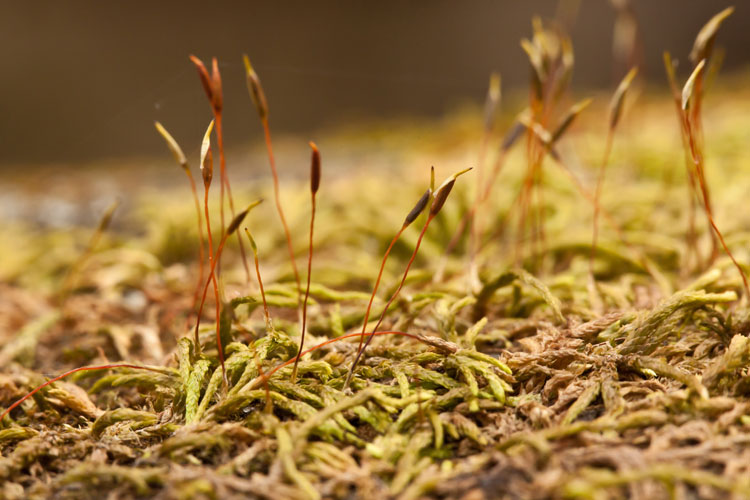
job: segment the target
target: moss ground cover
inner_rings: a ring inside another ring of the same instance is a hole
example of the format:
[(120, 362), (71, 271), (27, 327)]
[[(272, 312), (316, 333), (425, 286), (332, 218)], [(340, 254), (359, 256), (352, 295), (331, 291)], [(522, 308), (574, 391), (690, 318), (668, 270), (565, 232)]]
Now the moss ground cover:
[[(525, 46), (532, 70), (530, 99), (507, 98), (496, 121), (497, 81), (492, 81), (484, 120), (475, 112), (457, 113), (436, 124), (370, 126), (326, 135), (316, 142), (311, 189), (305, 174), (283, 176), (277, 194), (267, 180), (228, 184), (238, 165), (225, 164), (220, 135), (210, 136), (199, 161), (205, 188), (213, 147), (222, 165), (206, 205), (175, 170), (173, 187), (156, 193), (142, 185), (96, 227), (40, 231), (26, 219), (0, 225), (0, 361), (0, 403), (5, 410), (41, 385), (0, 422), (0, 497), (9, 498), (141, 498), (750, 498), (750, 353), (748, 301), (743, 281), (750, 262), (750, 216), (745, 208), (750, 180), (750, 151), (747, 147), (750, 106), (742, 75), (711, 85), (702, 75), (720, 18), (699, 35), (690, 72), (682, 70), (678, 95), (634, 83), (626, 92), (595, 95), (591, 105), (573, 98), (565, 76), (573, 65), (566, 38), (538, 24)], [(263, 125), (276, 178), (269, 123), (273, 111), (248, 60), (248, 85)], [(221, 77), (200, 72), (216, 120), (222, 115)], [(278, 201), (242, 211), (253, 200), (273, 197)], [(207, 308), (197, 312), (197, 296), (207, 288)], [(354, 157), (352, 144), (367, 144), (368, 154)], [(310, 194), (316, 195), (314, 229), (310, 216)], [(192, 163), (176, 152), (175, 158), (189, 173)], [(447, 183), (430, 180), (430, 164)], [(207, 239), (206, 214), (212, 218), (213, 239)], [(46, 380), (69, 371), (75, 373), (43, 386)], [(353, 160), (369, 168), (346, 172)], [(73, 174), (71, 182), (85, 184), (92, 179)]]

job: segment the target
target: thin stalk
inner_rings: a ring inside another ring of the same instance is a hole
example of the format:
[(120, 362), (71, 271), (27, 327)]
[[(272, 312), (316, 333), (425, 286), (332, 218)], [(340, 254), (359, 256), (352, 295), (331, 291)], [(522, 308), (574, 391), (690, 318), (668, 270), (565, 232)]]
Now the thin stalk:
[(301, 303), (301, 283), (297, 267), (290, 233), (283, 210), (280, 199), (279, 181), (275, 161), (270, 133), (269, 118), (269, 110), (267, 100), (260, 80), (252, 65), (248, 56), (243, 54), (243, 61), (246, 72), (246, 81), (249, 93), (258, 113), (264, 132), (264, 137), (273, 179), (275, 203), (284, 231), (291, 263), (297, 287), (297, 293), (298, 313)]
[[(383, 310), (380, 317), (372, 332), (375, 333), (384, 319), (390, 306), (397, 297), (402, 289), (411, 267), (415, 259), (426, 231), (432, 221), (440, 211), (444, 205), (455, 184), (456, 179), (461, 175), (471, 170), (473, 168), (468, 168), (454, 174), (445, 180), (434, 192), (434, 197), (430, 196), (434, 182), (434, 169), (432, 170), (431, 179), (431, 187), (420, 200), (407, 217), (405, 222), (412, 223), (426, 206), (429, 199), (432, 199), (429, 210), (428, 215), (422, 230), (419, 235), (416, 245), (404, 272), (402, 279), (397, 289), (392, 295)], [(348, 374), (344, 387), (347, 388), (350, 382), (357, 364), (359, 360), (372, 340), (372, 335), (358, 352)]]
[(264, 131), (265, 142), (273, 179), (275, 204), (284, 230), (288, 251), (297, 287), (298, 295), (298, 308), (301, 303), (301, 283), (297, 266), (294, 254), (290, 231), (285, 217), (280, 198), (280, 192), (278, 175), (275, 162), (275, 158), (272, 145), (269, 125), (267, 117), (261, 120)]
[[(195, 313), (201, 286), (204, 278), (205, 242), (200, 204), (195, 181), (193, 177), (186, 157), (182, 149), (179, 144), (165, 128), (157, 121), (155, 124), (155, 128), (164, 139), (168, 147), (172, 153), (176, 161), (185, 173), (189, 181), (196, 211), (198, 232), (199, 236), (199, 276), (193, 297), (193, 302), (191, 306), (191, 314)], [(188, 317), (188, 324), (190, 321), (190, 317)]]
[(501, 92), (500, 81), (500, 75), (494, 72), (491, 76), (485, 103), (484, 111), (483, 130), (477, 162), (476, 196), (479, 197), (483, 183), (483, 170), (487, 148), (494, 126), (495, 116), (500, 99)]
[[(548, 145), (543, 148), (541, 152), (542, 156), (540, 161), (549, 155), (557, 166), (568, 176), (579, 193), (593, 206), (595, 201), (595, 197), (583, 184), (575, 175), (568, 165), (566, 164), (552, 147)], [(616, 222), (612, 215), (605, 209), (599, 207), (600, 212), (603, 217), (616, 231), (621, 240), (626, 243), (622, 230)], [(520, 198), (520, 193), (510, 207), (513, 207)], [(545, 138), (539, 137), (539, 140), (543, 143)], [(538, 135), (536, 131), (533, 132)]]
[(589, 264), (589, 286), (592, 297), (597, 296), (593, 269), (598, 235), (598, 222), (600, 207), (601, 192), (604, 180), (606, 170), (611, 154), (615, 131), (621, 117), (622, 113), (625, 96), (633, 80), (637, 74), (637, 67), (633, 67), (625, 76), (619, 84), (612, 97), (609, 108), (609, 121), (606, 142), (602, 162), (599, 169), (594, 196), (594, 207), (592, 243)]
[[(216, 129), (216, 136), (219, 153), (221, 181), (221, 214), (222, 236), (225, 230), (224, 225), (224, 189), (226, 188), (227, 195), (231, 216), (235, 218), (235, 212), (231, 188), (228, 176), (226, 172), (226, 167), (223, 138), (223, 116), (221, 110), (215, 110), (214, 113)], [(247, 283), (250, 283), (250, 272), (246, 257), (242, 240), (238, 235), (238, 241)]]
[(603, 158), (599, 170), (594, 195), (594, 205), (592, 241), (589, 263), (589, 291), (593, 297), (596, 293), (596, 287), (594, 273), (594, 260), (595, 260), (599, 226), (598, 224), (600, 209), (600, 201), (604, 178), (606, 169), (610, 158), (613, 141), (614, 130), (610, 127), (608, 130)]
[(543, 260), (546, 250), (546, 235), (544, 223), (544, 192), (543, 188), (544, 182), (544, 172), (542, 168), (542, 164), (544, 153), (540, 151), (539, 160), (534, 175), (534, 186), (537, 188), (532, 192), (532, 196), (536, 196), (534, 205), (535, 209), (532, 213), (534, 223), (533, 226), (534, 232), (532, 233), (533, 237), (532, 243), (535, 245), (534, 250), (539, 257), (538, 267), (541, 269), (543, 264)]
[(432, 192), (434, 188), (434, 166), (431, 170), (431, 181), (430, 186), (407, 215), (401, 227), (390, 243), (383, 257), (374, 287), (364, 317), (360, 341), (357, 352), (361, 351), (364, 340), (364, 336), (369, 318), (373, 302), (380, 284), (385, 265), (393, 247), (405, 230), (415, 221), (428, 205), (432, 197)]
[(256, 350), (255, 354), (256, 368), (257, 366), (259, 377), (262, 377), (265, 393), (265, 402), (264, 413), (268, 414), (272, 413), (273, 409), (273, 405), (268, 380), (265, 376), (262, 366), (262, 362), (258, 359)]
[[(527, 228), (527, 219), (531, 221), (528, 228), (530, 240), (529, 244), (533, 254), (535, 241), (540, 230), (534, 226), (533, 212), (529, 215), (533, 207), (533, 197), (535, 189), (541, 189), (537, 184), (538, 176), (537, 172), (541, 169), (545, 148), (537, 135), (529, 128), (527, 134), (527, 146), (526, 150), (527, 162), (527, 171), (522, 188), (522, 194), (519, 201), (521, 205), (518, 222), (515, 251), (515, 259), (517, 266), (521, 263), (523, 243)], [(550, 118), (555, 97), (553, 90), (555, 82), (555, 77), (550, 77), (543, 83), (541, 96), (537, 96), (532, 87), (529, 106), (532, 118), (540, 117), (538, 123), (544, 128)], [(539, 222), (540, 227), (543, 222)]]
[[(584, 198), (593, 206), (594, 200), (594, 196), (582, 183), (575, 175), (571, 169), (555, 154), (550, 154), (555, 164), (572, 180), (573, 185)], [(497, 238), (501, 233), (506, 221), (511, 218), (514, 207), (521, 205), (521, 199), (525, 192), (521, 188), (516, 194), (514, 199), (510, 205), (509, 211), (505, 214), (500, 222), (496, 225), (498, 229), (491, 234), (489, 239)], [(601, 215), (615, 230), (623, 241), (622, 230), (617, 224), (613, 217), (607, 210), (600, 208)], [(547, 150), (548, 154), (551, 150)]]
[[(674, 68), (669, 52), (664, 52), (663, 59), (670, 89), (672, 93), (678, 120), (680, 124), (681, 139), (685, 153), (685, 163), (688, 180), (688, 230), (686, 236), (686, 241), (688, 248), (695, 256), (697, 265), (700, 267), (701, 262), (701, 257), (697, 242), (697, 234), (695, 228), (695, 199), (700, 197), (694, 171), (690, 166), (691, 159), (689, 151), (690, 148), (686, 130), (683, 123), (684, 122), (680, 91), (677, 86)], [(716, 240), (713, 231), (711, 231), (712, 249), (712, 254), (715, 254)]]
[(190, 183), (191, 189), (196, 210), (197, 222), (199, 237), (199, 274), (198, 283), (196, 284), (191, 311), (197, 313), (196, 307), (198, 303), (198, 298), (205, 274), (205, 238), (203, 228), (200, 203), (197, 191), (197, 187), (194, 178), (188, 168), (185, 171)]
[(684, 110), (682, 114), (683, 120), (683, 125), (686, 131), (691, 156), (698, 175), (705, 210), (710, 226), (718, 239), (724, 251), (729, 257), (741, 276), (746, 297), (750, 298), (750, 285), (744, 271), (728, 247), (721, 232), (715, 222), (710, 206), (710, 200), (708, 196), (708, 188), (705, 179), (703, 165), (703, 158), (697, 149), (693, 127), (689, 119), (688, 113)]
[(320, 155), (317, 147), (313, 142), (309, 142), (312, 149), (311, 170), (311, 214), (309, 234), (308, 256), (307, 269), (307, 280), (302, 312), (302, 324), (300, 344), (298, 354), (294, 363), (294, 367), (292, 373), (292, 383), (296, 380), (298, 364), (304, 344), (307, 324), (307, 309), (311, 280), (311, 270), (313, 257), (314, 247), (313, 239), (314, 235), (314, 221), (315, 223), (317, 193), (320, 183), (321, 172)]
[[(258, 205), (263, 200), (260, 200), (250, 205), (236, 216), (232, 220), (226, 231), (222, 236), (214, 258), (212, 261), (208, 279), (204, 287), (200, 307), (199, 318), (205, 301), (209, 285), (212, 281), (214, 284), (214, 288), (216, 295), (216, 339), (220, 362), (225, 384), (228, 383), (226, 376), (226, 371), (224, 365), (224, 358), (223, 347), (221, 339), (221, 327), (220, 304), (216, 279), (216, 269), (221, 257), (223, 250), (228, 239), (237, 229), (251, 209)], [(199, 322), (196, 325), (196, 337), (197, 337)]]
[[(648, 273), (652, 275), (658, 282), (663, 282), (663, 277), (653, 264), (643, 253), (640, 249), (629, 242), (626, 237), (623, 230), (616, 221), (612, 214), (604, 208), (599, 205), (599, 211), (601, 216), (616, 233), (619, 241), (629, 249), (635, 252), (639, 255), (642, 264)], [(582, 183), (575, 175), (568, 165), (566, 165), (558, 155), (552, 154), (551, 156), (554, 162), (570, 179), (574, 186), (587, 202), (594, 206), (594, 196)], [(492, 234), (492, 238), (496, 238), (500, 235), (506, 219), (510, 218), (510, 211), (498, 225), (499, 229)], [(522, 193), (520, 190), (511, 206), (512, 207), (520, 203), (519, 200)]]
[(102, 216), (96, 229), (92, 235), (84, 251), (69, 269), (59, 289), (57, 300), (59, 304), (63, 304), (67, 298), (73, 286), (76, 275), (93, 253), (103, 234), (108, 228), (114, 213), (120, 202), (117, 200), (107, 208)]
[(404, 231), (408, 227), (404, 225), (399, 230), (390, 243), (383, 257), (374, 287), (365, 313), (359, 345), (357, 351), (359, 352), (362, 348), (364, 341), (367, 325), (371, 311), (372, 305), (381, 281), (382, 276), (386, 262), (391, 252), (393, 247)]
[(216, 296), (216, 339), (220, 362), (225, 382), (226, 376), (224, 365), (224, 357), (220, 333), (220, 302), (218, 291), (218, 285), (216, 280), (215, 271), (228, 236), (226, 232), (222, 237), (216, 252), (215, 258), (210, 259), (211, 266), (209, 271), (209, 275), (204, 286), (198, 314), (198, 318), (195, 329), (195, 341), (198, 345), (198, 331), (200, 323), (200, 319), (205, 302), (209, 286), (212, 282), (214, 286), (214, 292)]
[(311, 266), (313, 254), (313, 232), (316, 208), (316, 198), (313, 194), (309, 238), (309, 247), (307, 271), (307, 281), (302, 310), (302, 329), (300, 343), (300, 350), (294, 364), (294, 368), (292, 374), (292, 381), (296, 381), (298, 363), (301, 356), (301, 351), (304, 345), (307, 323), (307, 307), (309, 296), (311, 277)]
[[(527, 170), (521, 190), (521, 196), (519, 200), (520, 205), (520, 209), (518, 221), (514, 258), (516, 265), (520, 265), (522, 254), (523, 243), (532, 202), (532, 195), (535, 185), (537, 165), (540, 161), (538, 157), (536, 143), (536, 138), (531, 136), (527, 148), (528, 165)], [(533, 228), (528, 228), (530, 237), (533, 236)]]
[[(220, 176), (221, 180), (220, 191), (220, 208), (221, 236), (225, 233), (224, 200), (225, 194), (224, 192), (226, 187), (230, 209), (233, 218), (235, 215), (231, 189), (226, 171), (226, 167), (224, 151), (222, 121), (223, 99), (223, 94), (222, 81), (218, 65), (218, 60), (214, 57), (212, 60), (212, 69), (210, 74), (201, 60), (195, 56), (191, 54), (190, 59), (197, 69), (200, 80), (209, 101), (216, 126), (217, 140), (219, 150), (220, 164)], [(240, 248), (242, 250), (242, 259), (248, 283), (250, 278), (249, 269), (247, 264), (241, 239), (238, 237)]]
[(688, 203), (688, 228), (686, 236), (686, 240), (688, 248), (688, 252), (685, 258), (689, 264), (691, 253), (695, 255), (695, 264), (698, 269), (702, 266), (702, 257), (699, 251), (698, 244), (698, 238), (696, 230), (696, 207), (698, 195), (698, 189), (696, 183), (695, 176), (689, 165), (690, 160), (686, 153), (685, 159), (688, 181), (688, 189), (687, 193)]
[[(553, 158), (554, 162), (569, 178), (572, 182), (574, 186), (583, 197), (593, 206), (595, 206), (595, 199), (596, 195), (591, 193), (575, 175), (568, 165), (565, 164), (561, 159)], [(611, 213), (600, 206), (598, 208), (600, 214), (617, 233), (619, 238), (626, 244), (622, 228), (619, 226)]]
[[(710, 227), (714, 227), (712, 204), (703, 166), (703, 161), (701, 152), (702, 146), (698, 146), (695, 128), (697, 124), (695, 122), (691, 122), (688, 113), (683, 113), (684, 126), (687, 131), (691, 158), (697, 174), (698, 185)], [(712, 238), (712, 249), (709, 264), (713, 262), (718, 254), (718, 247), (716, 238)]]
[[(521, 122), (517, 121), (502, 141), (499, 151), (492, 168), (489, 178), (485, 184), (484, 189), (480, 197), (474, 200), (469, 211), (465, 213), (458, 225), (444, 251), (434, 276), (433, 282), (437, 282), (441, 281), (447, 264), (448, 257), (458, 243), (470, 221), (473, 221), (473, 218), (480, 206), (488, 199), (495, 182), (505, 163), (507, 153), (517, 140), (525, 127)], [(482, 235), (481, 229), (477, 227), (477, 234)], [(477, 243), (481, 248), (481, 242)]]
[(415, 259), (426, 231), (436, 214), (430, 213), (420, 233), (414, 250), (403, 274), (402, 279), (397, 289), (391, 296), (384, 308), (379, 319), (372, 331), (373, 335), (369, 336), (362, 349), (358, 350), (357, 354), (348, 375), (344, 387), (348, 387), (356, 367), (360, 359), (366, 350), (385, 317), (390, 306), (398, 296), (404, 284), (410, 269)]
[(270, 333), (272, 329), (272, 325), (265, 293), (264, 287), (261, 276), (259, 266), (259, 260), (257, 246), (248, 228), (244, 228), (250, 243), (251, 248), (253, 252), (255, 269), (260, 289), (263, 305), (265, 322), (267, 331)]
[(693, 105), (691, 109), (690, 118), (691, 121), (697, 128), (694, 133), (697, 142), (702, 148), (703, 144), (702, 117), (702, 113), (704, 73), (700, 73), (696, 79), (693, 93), (695, 97)]
[[(259, 267), (259, 260), (258, 256), (257, 245), (248, 228), (246, 226), (244, 230), (248, 238), (254, 257), (255, 270), (259, 285), (263, 304), (265, 324), (267, 333), (272, 332), (272, 326), (264, 289)], [(264, 411), (271, 414), (273, 407), (270, 393), (270, 389), (267, 380), (264, 380), (264, 386), (266, 397)], [(257, 358), (257, 350), (254, 352), (256, 365), (258, 369), (259, 377), (264, 375), (261, 361)]]
[[(213, 267), (213, 240), (210, 222), (210, 216), (208, 206), (208, 200), (210, 187), (213, 177), (213, 156), (210, 141), (210, 136), (213, 130), (214, 124), (213, 119), (205, 132), (201, 145), (200, 166), (204, 189), (204, 198), (203, 202), (206, 221), (206, 225), (208, 244), (208, 248), (209, 266)], [(204, 298), (201, 303), (197, 312), (195, 331), (194, 333), (196, 354), (200, 356), (201, 346), (199, 336), (199, 328), (205, 297), (204, 293)], [(214, 277), (214, 283), (215, 297), (218, 304), (219, 299), (218, 286)], [(211, 272), (209, 279), (214, 276)], [(199, 71), (200, 76), (204, 73)]]
[[(525, 175), (518, 199), (520, 208), (518, 216), (517, 232), (514, 250), (514, 260), (518, 266), (522, 259), (522, 249), (527, 227), (527, 220), (531, 209), (533, 193), (537, 178), (537, 169), (540, 169), (547, 148), (545, 147), (541, 137), (537, 134), (533, 126), (527, 125), (527, 133), (526, 150), (527, 166)], [(539, 126), (544, 127), (549, 117), (548, 103), (549, 99), (548, 91), (551, 87), (551, 82), (547, 82), (543, 87), (543, 98), (539, 100), (532, 88), (530, 96), (531, 123), (534, 123), (535, 117), (540, 116)], [(536, 237), (534, 227), (528, 227), (533, 253), (533, 241)]]
[[(482, 190), (484, 179), (483, 173), (488, 143), (491, 137), (494, 126), (494, 118), (500, 98), (500, 78), (498, 74), (492, 74), (485, 105), (483, 132), (477, 162), (477, 171), (476, 178), (475, 199), (474, 204), (478, 203), (482, 195)], [(476, 255), (478, 251), (478, 224), (476, 220), (476, 213), (472, 211), (469, 218), (469, 231), (470, 235), (469, 250), (469, 271), (470, 289), (475, 288), (479, 281), (476, 263)]]
[[(734, 11), (734, 7), (729, 7), (714, 15), (701, 29), (697, 35), (689, 57), (695, 65), (693, 72), (686, 82), (682, 93), (681, 120), (687, 125), (692, 159), (697, 172), (704, 204), (711, 229), (715, 229), (708, 187), (703, 169), (702, 153), (703, 149), (702, 104), (707, 65), (712, 59), (717, 32), (721, 25)], [(712, 236), (712, 252), (709, 264), (718, 256), (717, 239), (713, 237), (714, 231), (708, 230)], [(671, 80), (674, 80), (670, 64), (668, 71)], [(718, 64), (712, 65), (715, 70), (721, 63), (721, 56)], [(665, 55), (665, 62), (669, 60), (669, 56)], [(697, 163), (695, 159), (700, 159)]]
[[(387, 303), (378, 321), (372, 331), (376, 332), (384, 319), (388, 309), (395, 299), (396, 299), (404, 285), (410, 269), (415, 259), (426, 231), (432, 221), (436, 215), (431, 213), (428, 217), (420, 233), (414, 250), (407, 265), (398, 287)], [(366, 349), (367, 345), (372, 337), (370, 337), (364, 348)]]
[[(457, 244), (468, 224), (475, 224), (474, 220), (476, 212), (480, 207), (488, 198), (495, 181), (501, 170), (506, 156), (505, 152), (501, 150), (494, 164), (488, 180), (485, 184), (481, 195), (474, 200), (469, 210), (465, 213), (455, 231), (444, 252), (444, 257), (450, 254)], [(482, 231), (477, 228), (478, 233)]]
[(114, 363), (114, 364), (80, 367), (70, 370), (49, 380), (38, 386), (21, 398), (9, 406), (0, 416), (0, 422), (14, 409), (41, 390), (51, 384), (78, 372), (85, 371), (105, 370), (115, 368), (123, 368), (140, 369), (160, 373), (165, 373), (164, 369), (150, 367), (123, 363)]
[[(221, 113), (214, 110), (213, 114), (216, 130), (217, 142), (219, 151), (220, 165), (220, 236), (223, 236), (225, 231), (225, 218), (224, 209), (225, 191), (227, 185), (225, 165), (222, 145), (223, 143), (222, 139), (218, 139), (224, 135), (221, 133), (222, 127), (221, 123), (222, 121)], [(230, 204), (233, 212), (233, 204), (230, 200)]]
[[(218, 287), (214, 272), (216, 261), (213, 250), (213, 242), (208, 205), (208, 199), (209, 189), (206, 185), (204, 197), (204, 207), (208, 240), (208, 251), (210, 271), (207, 283), (198, 309), (194, 334), (194, 340), (198, 356), (201, 350), (201, 346), (199, 338), (199, 330), (202, 313), (205, 302), (206, 294), (208, 283), (212, 282), (214, 286), (215, 299), (217, 306), (217, 312), (216, 321), (219, 322), (220, 311), (219, 310), (220, 299)], [(222, 239), (222, 246), (225, 239), (223, 236)]]

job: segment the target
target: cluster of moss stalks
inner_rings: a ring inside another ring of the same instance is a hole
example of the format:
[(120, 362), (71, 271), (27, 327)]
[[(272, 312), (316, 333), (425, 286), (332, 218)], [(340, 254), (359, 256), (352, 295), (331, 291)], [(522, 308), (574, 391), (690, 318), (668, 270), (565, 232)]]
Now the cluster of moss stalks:
[[(686, 174), (680, 140), (691, 132), (675, 122), (668, 98), (646, 95), (629, 112), (605, 154), (612, 178), (588, 204), (580, 194), (589, 190), (604, 145), (594, 113), (571, 132), (567, 129), (585, 106), (575, 105), (551, 127), (553, 112), (533, 100), (560, 85), (548, 64), (569, 64), (565, 38), (538, 25), (533, 40), (525, 44), (533, 69), (531, 106), (507, 129), (527, 143), (525, 151), (506, 136), (497, 153), (482, 151), (479, 159), (507, 163), (489, 198), (479, 195), (484, 184), (458, 186), (421, 241), (421, 250), (397, 300), (373, 299), (373, 317), (384, 315), (389, 332), (374, 338), (348, 381), (380, 258), (409, 205), (425, 187), (415, 182), (394, 182), (398, 172), (351, 176), (321, 188), (313, 279), (310, 285), (306, 346), (315, 348), (292, 366), (299, 352), (300, 287), (289, 265), (285, 239), (277, 224), (258, 225), (251, 220), (266, 281), (265, 292), (241, 270), (241, 247), (231, 240), (222, 262), (218, 318), (207, 312), (195, 338), (194, 279), (199, 267), (192, 255), (200, 239), (183, 189), (177, 201), (145, 194), (123, 226), (104, 235), (110, 213), (81, 257), (74, 242), (57, 233), (34, 234), (26, 228), (4, 227), (3, 254), (14, 255), (14, 267), (2, 267), (6, 337), (0, 352), (0, 402), (5, 408), (45, 381), (45, 375), (88, 365), (111, 366), (105, 370), (82, 370), (44, 387), (5, 416), (0, 427), (0, 497), (7, 498), (388, 498), (750, 498), (750, 347), (747, 297), (741, 298), (750, 237), (744, 193), (750, 171), (747, 152), (739, 148), (749, 115), (736, 89), (725, 89), (703, 107), (700, 154), (713, 169)], [(456, 163), (477, 143), (470, 116), (428, 132), (436, 145), (400, 153), (411, 161)], [(404, 231), (383, 274), (384, 297), (391, 297), (418, 242), (417, 231)], [(714, 187), (711, 226), (696, 225), (683, 193), (697, 194), (700, 181)], [(292, 254), (303, 254), (308, 213), (303, 202), (287, 206)], [(481, 218), (466, 237), (453, 238), (468, 214)], [(578, 150), (583, 167), (564, 163), (569, 149)], [(291, 184), (283, 192), (290, 201), (308, 190)], [(717, 226), (731, 255), (717, 253)], [(236, 199), (253, 199), (253, 187), (235, 190)], [(602, 220), (598, 241), (590, 236), (597, 212)], [(492, 113), (499, 97), (492, 84), (489, 100)], [(20, 241), (29, 250), (20, 257), (14, 245)], [(494, 141), (492, 125), (479, 132)]]

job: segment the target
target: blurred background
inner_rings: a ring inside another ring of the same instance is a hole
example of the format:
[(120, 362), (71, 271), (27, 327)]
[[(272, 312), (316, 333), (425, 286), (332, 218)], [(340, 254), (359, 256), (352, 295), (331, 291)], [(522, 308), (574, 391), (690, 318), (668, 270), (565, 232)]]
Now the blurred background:
[[(698, 30), (712, 15), (730, 4), (697, 0), (634, 0), (630, 3), (595, 0), (466, 0), (461, 2), (384, 0), (376, 3), (332, 1), (216, 2), (185, 0), (178, 2), (135, 1), (124, 3), (69, 0), (64, 2), (4, 2), (0, 28), (0, 52), (4, 70), (0, 79), (0, 169), (18, 173), (18, 167), (52, 164), (63, 170), (81, 165), (96, 166), (114, 158), (125, 160), (167, 154), (151, 123), (159, 119), (189, 151), (194, 153), (211, 113), (188, 54), (192, 53), (208, 62), (213, 55), (219, 58), (225, 89), (227, 143), (231, 149), (261, 141), (261, 130), (245, 86), (241, 55), (248, 52), (262, 80), (269, 100), (273, 131), (314, 137), (321, 131), (367, 121), (407, 117), (438, 118), (466, 103), (481, 107), (491, 71), (500, 71), (506, 96), (527, 85), (528, 65), (518, 40), (531, 34), (531, 17), (556, 18), (570, 30), (577, 58), (573, 86), (578, 91), (611, 89), (631, 60), (644, 64), (642, 74), (650, 85), (667, 88), (661, 63), (661, 52), (669, 49), (677, 59), (685, 60)], [(741, 70), (750, 60), (750, 17), (748, 6), (741, 4), (719, 32), (719, 44), (727, 49), (724, 72)], [(637, 44), (628, 54), (613, 55), (614, 34), (632, 31), (637, 22)], [(248, 167), (266, 172), (266, 163)]]

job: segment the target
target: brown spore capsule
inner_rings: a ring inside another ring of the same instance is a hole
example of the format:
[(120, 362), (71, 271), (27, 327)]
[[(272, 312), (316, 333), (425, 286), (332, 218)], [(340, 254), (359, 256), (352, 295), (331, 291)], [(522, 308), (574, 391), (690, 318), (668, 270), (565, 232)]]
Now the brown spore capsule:
[(250, 95), (257, 109), (259, 115), (262, 120), (265, 120), (268, 116), (268, 107), (265, 95), (261, 83), (257, 74), (251, 64), (247, 55), (243, 55), (243, 60), (246, 71), (246, 81)]
[(160, 135), (163, 137), (176, 161), (183, 169), (188, 170), (188, 165), (187, 160), (184, 153), (178, 143), (168, 131), (164, 128), (160, 122), (156, 121), (155, 126)]
[(207, 96), (209, 101), (213, 102), (214, 98), (214, 94), (211, 79), (207, 70), (205, 66), (201, 60), (194, 55), (190, 55), (189, 57), (192, 63), (196, 66), (202, 85)]
[(434, 216), (440, 211), (443, 206), (455, 183), (455, 179), (451, 179), (438, 190), (435, 195), (435, 198), (430, 208), (430, 215)]
[(245, 218), (251, 208), (248, 207), (236, 215), (227, 228), (227, 235), (230, 235), (234, 233)]
[(609, 126), (611, 130), (615, 129), (619, 121), (622, 111), (625, 96), (630, 86), (638, 71), (637, 67), (633, 67), (627, 74), (619, 84), (610, 102), (610, 115)]
[(212, 73), (211, 77), (212, 99), (211, 98), (212, 105), (217, 112), (221, 112), (223, 105), (223, 93), (221, 76), (218, 67), (218, 62), (216, 56), (212, 60)]
[(207, 188), (211, 183), (213, 175), (213, 158), (212, 149), (209, 147), (206, 152), (201, 168), (204, 185)]
[(430, 199), (431, 193), (432, 193), (431, 189), (427, 189), (406, 217), (403, 226), (405, 227), (409, 225), (414, 222), (419, 215), (423, 212), (427, 205)]
[(526, 129), (526, 125), (520, 121), (516, 121), (508, 132), (503, 139), (500, 148), (501, 151), (506, 152), (513, 146), (522, 135)]
[(311, 157), (311, 191), (314, 195), (319, 190), (321, 177), (321, 163), (320, 154), (318, 149), (315, 143), (311, 141), (309, 144), (312, 150)]

